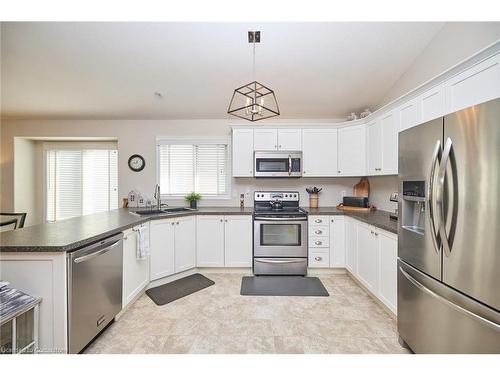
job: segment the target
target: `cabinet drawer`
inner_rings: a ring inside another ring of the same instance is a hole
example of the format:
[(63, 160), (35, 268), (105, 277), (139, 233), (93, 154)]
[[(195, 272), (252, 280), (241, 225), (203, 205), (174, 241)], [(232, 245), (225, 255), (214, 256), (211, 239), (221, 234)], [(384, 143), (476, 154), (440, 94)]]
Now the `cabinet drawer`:
[(308, 220), (309, 222), (309, 226), (324, 225), (328, 225), (328, 216), (309, 216)]
[(310, 226), (309, 229), (309, 236), (312, 237), (320, 236), (323, 237), (328, 237), (329, 235), (329, 227), (327, 226)]
[(329, 239), (328, 237), (316, 236), (310, 236), (309, 239), (309, 248), (325, 248), (329, 247)]
[(309, 252), (309, 267), (314, 268), (328, 268), (329, 266), (329, 255), (328, 251), (320, 251), (314, 250)]

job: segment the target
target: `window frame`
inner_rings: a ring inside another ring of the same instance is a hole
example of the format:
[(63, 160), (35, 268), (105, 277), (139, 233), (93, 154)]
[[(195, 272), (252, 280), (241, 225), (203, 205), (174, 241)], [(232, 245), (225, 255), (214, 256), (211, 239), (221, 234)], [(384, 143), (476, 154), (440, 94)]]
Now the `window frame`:
[[(47, 206), (48, 202), (47, 197), (47, 182), (48, 184), (47, 175), (47, 152), (53, 150), (76, 150), (95, 149), (114, 150), (118, 151), (118, 145), (117, 141), (44, 141), (42, 144), (43, 167), (42, 171), (43, 199), (43, 217), (44, 223), (53, 223), (58, 221), (48, 221), (47, 218), (48, 207)], [(117, 175), (117, 189), (118, 189), (120, 177), (119, 176), (119, 160), (118, 158)], [(118, 202), (118, 208), (120, 208), (119, 200)]]
[[(231, 157), (232, 153), (230, 137), (218, 136), (190, 137), (176, 136), (178, 137), (156, 137), (156, 184), (160, 185), (160, 154), (159, 150), (161, 145), (208, 145), (221, 144), (226, 145), (227, 154), (226, 173), (227, 184), (226, 187), (226, 194), (202, 194), (202, 199), (225, 200), (230, 200), (232, 195), (232, 161)], [(184, 199), (186, 194), (169, 194), (161, 192), (161, 199)]]

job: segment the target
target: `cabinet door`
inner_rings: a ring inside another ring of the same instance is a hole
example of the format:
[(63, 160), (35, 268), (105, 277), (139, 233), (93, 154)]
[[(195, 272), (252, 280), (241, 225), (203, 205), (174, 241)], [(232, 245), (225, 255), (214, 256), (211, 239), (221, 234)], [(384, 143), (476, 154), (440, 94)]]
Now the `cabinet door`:
[(379, 119), (377, 119), (367, 124), (367, 143), (368, 147), (367, 160), (367, 175), (374, 175), (381, 174), (382, 168), (382, 134), (381, 123)]
[(397, 239), (396, 235), (390, 235), (380, 232), (379, 233), (380, 252), (379, 257), (379, 289), (378, 296), (383, 303), (392, 311), (396, 314), (397, 312)]
[(252, 267), (252, 248), (253, 244), (252, 239), (253, 235), (252, 217), (249, 215), (238, 215), (232, 216), (229, 215), (225, 217), (225, 228), (224, 232), (225, 242), (225, 267)]
[(339, 129), (338, 144), (338, 175), (345, 176), (361, 176), (366, 174), (366, 130), (365, 125), (356, 125)]
[(196, 242), (196, 229), (195, 216), (183, 217), (175, 219), (175, 266), (174, 268), (176, 273), (189, 269), (194, 268), (196, 264), (196, 250), (195, 246)]
[(345, 267), (346, 263), (345, 231), (345, 225), (343, 216), (331, 216), (330, 219), (330, 267)]
[[(146, 286), (149, 282), (149, 256), (145, 259), (137, 259), (137, 241), (138, 233), (130, 229), (124, 232), (123, 245), (123, 274), (122, 297), (122, 307), (124, 307), (130, 303)], [(145, 230), (149, 231), (149, 223), (141, 224), (148, 229)]]
[(166, 219), (162, 220), (154, 220), (150, 222), (150, 248), (151, 252), (150, 263), (150, 279), (155, 280), (170, 275), (174, 273), (174, 221), (171, 219)]
[(378, 237), (370, 226), (359, 223), (358, 226), (358, 241), (357, 264), (357, 275), (359, 279), (372, 293), (377, 294), (378, 288), (378, 262), (379, 244)]
[(421, 122), (424, 123), (442, 116), (445, 114), (445, 89), (444, 83), (430, 89), (424, 93), (419, 97), (419, 102)]
[(446, 84), (447, 114), (461, 109), (500, 97), (500, 55), (496, 55), (484, 61), (449, 79)]
[(345, 217), (345, 235), (346, 257), (346, 267), (353, 275), (357, 275), (357, 249), (358, 245), (357, 240), (357, 225), (352, 219)]
[(224, 216), (201, 215), (197, 217), (196, 234), (196, 265), (199, 267), (224, 267)]
[(303, 177), (329, 177), (337, 175), (337, 129), (303, 129), (302, 132), (303, 169)]
[(398, 174), (398, 143), (399, 123), (395, 112), (394, 111), (381, 117), (380, 121), (382, 146), (381, 152), (382, 156), (382, 174), (386, 175), (393, 174)]
[(301, 129), (278, 129), (278, 150), (289, 151), (298, 151), (302, 150), (302, 144)]
[(399, 130), (402, 131), (417, 125), (420, 121), (418, 107), (418, 103), (416, 99), (404, 104), (399, 108), (400, 128)]
[(254, 150), (258, 151), (265, 150), (263, 151), (270, 150), (278, 150), (278, 133), (277, 129), (254, 129)]
[(233, 129), (232, 150), (232, 156), (233, 154), (232, 163), (233, 177), (253, 177), (254, 149), (254, 133), (253, 129)]

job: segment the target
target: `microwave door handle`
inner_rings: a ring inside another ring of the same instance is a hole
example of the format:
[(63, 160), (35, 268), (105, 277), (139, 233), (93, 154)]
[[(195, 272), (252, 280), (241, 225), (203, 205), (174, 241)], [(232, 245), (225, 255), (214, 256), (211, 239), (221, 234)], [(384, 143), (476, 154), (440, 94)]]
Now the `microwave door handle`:
[(291, 155), (288, 155), (288, 174), (291, 175), (292, 171), (292, 160)]

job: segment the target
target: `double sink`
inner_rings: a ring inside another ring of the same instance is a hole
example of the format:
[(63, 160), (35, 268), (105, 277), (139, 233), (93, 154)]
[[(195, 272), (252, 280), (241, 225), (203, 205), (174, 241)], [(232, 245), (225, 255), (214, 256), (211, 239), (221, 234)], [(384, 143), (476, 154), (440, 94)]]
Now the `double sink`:
[(189, 208), (185, 207), (176, 207), (176, 208), (154, 209), (144, 209), (135, 211), (132, 213), (142, 216), (164, 215), (169, 214), (174, 214), (182, 212), (189, 212), (196, 211), (196, 209)]

